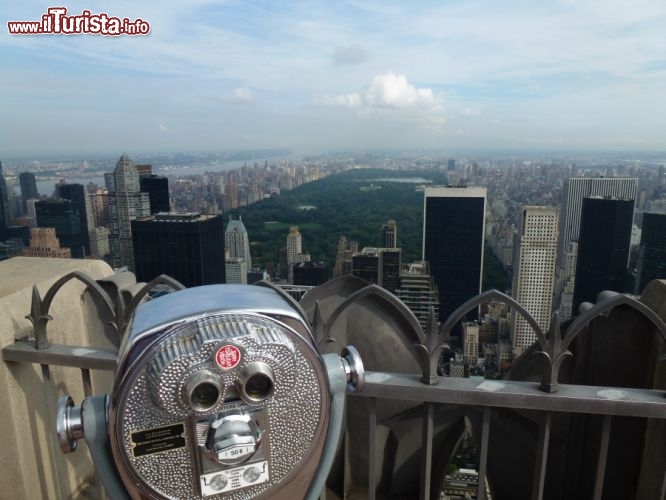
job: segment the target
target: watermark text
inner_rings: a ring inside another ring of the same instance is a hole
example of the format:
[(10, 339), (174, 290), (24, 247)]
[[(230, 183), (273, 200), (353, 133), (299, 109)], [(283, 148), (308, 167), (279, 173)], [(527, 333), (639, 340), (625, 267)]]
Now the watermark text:
[(67, 7), (50, 7), (41, 17), (41, 21), (11, 21), (7, 22), (9, 33), (14, 35), (79, 34), (93, 34), (106, 36), (137, 35), (147, 35), (150, 31), (150, 23), (139, 18), (133, 20), (111, 16), (105, 13), (93, 14), (89, 10), (85, 10), (79, 15), (67, 15)]

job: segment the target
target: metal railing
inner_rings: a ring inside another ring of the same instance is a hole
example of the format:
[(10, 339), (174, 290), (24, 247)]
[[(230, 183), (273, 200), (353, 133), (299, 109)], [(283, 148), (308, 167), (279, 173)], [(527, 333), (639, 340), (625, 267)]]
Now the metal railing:
[[(382, 307), (394, 308), (410, 328), (421, 373), (415, 374), (374, 371), (366, 372), (365, 390), (352, 397), (367, 402), (367, 457), (374, 457), (377, 453), (378, 404), (386, 400), (408, 402), (421, 410), (421, 473), (418, 498), (429, 499), (439, 492), (433, 491), (433, 445), (436, 436), (434, 415), (438, 405), (453, 405), (478, 408), (482, 415), (477, 498), (485, 500), (491, 420), (494, 411), (501, 409), (535, 412), (538, 423), (537, 443), (531, 482), (533, 499), (543, 499), (553, 418), (561, 413), (603, 416), (594, 483), (594, 500), (602, 497), (613, 417), (639, 417), (666, 421), (666, 399), (664, 390), (620, 388), (563, 384), (558, 382), (559, 370), (564, 359), (572, 355), (569, 348), (574, 340), (596, 318), (619, 306), (628, 306), (649, 320), (659, 334), (662, 342), (666, 342), (666, 324), (655, 312), (631, 296), (618, 294), (610, 295), (580, 315), (563, 332), (555, 313), (548, 333), (544, 333), (528, 312), (512, 298), (493, 289), (471, 299), (456, 310), (439, 329), (432, 312), (427, 328), (423, 330), (414, 316), (397, 298), (377, 286), (359, 286), (325, 316), (320, 308), (323, 291), (312, 290), (310, 298), (310, 309), (304, 304), (320, 347), (335, 343), (335, 325), (345, 308), (370, 296), (381, 297)], [(522, 314), (538, 335), (538, 353), (545, 361), (539, 382), (504, 380), (479, 380), (442, 377), (437, 374), (437, 364), (442, 352), (449, 348), (450, 333), (467, 312), (490, 300), (500, 300)], [(96, 301), (106, 306), (113, 319), (111, 323), (121, 339), (134, 310), (156, 285), (163, 284), (179, 290), (183, 285), (168, 277), (161, 276), (145, 286), (129, 300), (123, 296), (112, 297), (83, 273), (75, 272), (64, 276), (50, 288), (43, 299), (34, 287), (31, 310), (27, 317), (34, 327), (34, 336), (4, 347), (1, 354), (4, 361), (40, 364), (44, 384), (56, 391), (49, 367), (58, 366), (80, 369), (84, 395), (92, 395), (91, 370), (114, 371), (116, 366), (115, 350), (54, 344), (49, 343), (46, 330), (50, 315), (50, 305), (54, 296), (66, 282), (76, 279), (84, 283)], [(376, 498), (377, 470), (370, 459), (367, 474), (367, 498)], [(666, 474), (662, 480), (660, 500), (666, 499)], [(55, 437), (50, 445), (51, 452), (57, 448)]]

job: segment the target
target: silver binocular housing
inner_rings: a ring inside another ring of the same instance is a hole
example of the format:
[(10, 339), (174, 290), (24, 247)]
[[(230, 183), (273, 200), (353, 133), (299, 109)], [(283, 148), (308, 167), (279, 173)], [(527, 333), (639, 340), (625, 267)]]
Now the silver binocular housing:
[[(100, 418), (100, 403), (75, 407), (70, 397), (61, 398), (58, 419), (58, 435), (64, 451), (74, 450), (78, 437), (87, 441), (99, 474), (114, 468), (118, 476), (107, 481), (119, 480), (130, 498), (302, 498), (319, 493), (331, 462), (341, 428), (342, 397), (345, 391), (361, 389), (364, 371), (356, 350), (349, 346), (342, 355), (319, 355), (307, 318), (296, 304), (274, 289), (260, 286), (212, 285), (175, 292), (141, 305), (119, 350), (117, 371), (111, 395), (105, 399), (103, 420), (110, 451), (105, 454), (113, 467), (99, 463), (105, 457), (99, 448), (99, 436), (88, 438), (87, 422)], [(124, 489), (112, 484), (108, 489)]]

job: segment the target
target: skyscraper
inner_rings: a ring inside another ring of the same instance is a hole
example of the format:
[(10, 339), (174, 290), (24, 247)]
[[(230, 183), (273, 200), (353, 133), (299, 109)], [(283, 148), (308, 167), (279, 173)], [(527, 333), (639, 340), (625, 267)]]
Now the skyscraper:
[(644, 213), (641, 237), (637, 263), (637, 276), (635, 293), (640, 294), (651, 280), (658, 279), (666, 279), (666, 214), (650, 213)]
[(109, 226), (109, 199), (108, 190), (105, 188), (98, 188), (89, 194), (89, 198), (93, 216), (93, 227), (104, 227)]
[[(514, 238), (513, 288), (512, 292), (513, 298), (523, 306), (535, 319), (543, 331), (548, 331), (551, 316), (558, 229), (557, 209), (553, 207), (537, 206), (525, 206), (522, 210), (521, 225)], [(513, 337), (513, 355), (519, 357), (523, 351), (537, 340), (536, 333), (523, 317), (514, 310), (511, 314), (511, 329)]]
[(149, 195), (150, 213), (155, 214), (162, 212), (170, 212), (171, 210), (169, 192), (168, 178), (162, 176), (152, 175), (140, 175), (140, 190), (148, 194)]
[(36, 179), (34, 174), (30, 172), (23, 172), (19, 174), (19, 180), (21, 195), (22, 204), (22, 208), (24, 215), (27, 211), (27, 200), (30, 199), (38, 198), (39, 196), (36, 184)]
[(380, 247), (385, 248), (397, 248), (397, 226), (395, 220), (389, 220), (381, 226), (380, 235)]
[(247, 274), (252, 268), (252, 264), (248, 234), (240, 216), (237, 220), (229, 219), (225, 233), (225, 257), (226, 275), (227, 283), (232, 283), (247, 284)]
[(425, 261), (420, 261), (409, 264), (407, 270), (402, 272), (400, 276), (400, 284), (394, 293), (415, 315), (424, 329), (427, 327), (431, 306), (435, 309), (436, 315), (440, 304), (439, 303), (437, 291), (432, 278), (429, 272), (429, 263)]
[(230, 218), (225, 231), (225, 247), (230, 257), (237, 258), (244, 258), (248, 264), (248, 269), (252, 269), (252, 264), (248, 234), (240, 216), (237, 221)]
[[(442, 322), (459, 306), (467, 300), (480, 293), (483, 267), (485, 211), (486, 207), (486, 189), (478, 187), (425, 187), (424, 199), (423, 260), (430, 261), (430, 270), (439, 292), (439, 318)], [(470, 312), (470, 317), (475, 318), (477, 313)]]
[(299, 262), (293, 266), (293, 285), (310, 286), (317, 286), (322, 284), (327, 281), (328, 276), (327, 267), (325, 263), (321, 261), (317, 262), (310, 261), (306, 262)]
[(401, 249), (364, 247), (360, 253), (355, 254), (352, 258), (352, 274), (370, 283), (376, 284), (388, 290), (393, 293), (398, 288), (400, 283), (401, 261), (402, 254)]
[(139, 175), (140, 179), (144, 177), (150, 177), (152, 174), (152, 165), (150, 164), (136, 164), (135, 166)]
[(168, 213), (139, 218), (131, 222), (134, 241), (134, 257), (137, 280), (147, 282), (162, 274), (166, 274), (176, 279), (188, 287), (225, 283), (224, 250), (224, 222), (222, 216), (204, 215), (196, 213)]
[(625, 292), (634, 206), (634, 199), (625, 200), (612, 198), (591, 197), (583, 199), (573, 300), (573, 314), (577, 313), (579, 305), (583, 302), (596, 302), (597, 294), (605, 289), (620, 292)]
[(7, 228), (9, 226), (11, 217), (10, 213), (8, 193), (6, 184), (2, 170), (2, 163), (0, 160), (0, 242), (6, 238)]
[(287, 246), (288, 264), (293, 264), (297, 261), (296, 256), (302, 253), (302, 236), (297, 226), (291, 226), (289, 234), (287, 237)]
[(94, 226), (94, 215), (92, 211), (90, 200), (85, 188), (82, 184), (71, 184), (61, 183), (56, 185), (56, 193), (58, 197), (70, 201), (79, 208), (81, 220), (81, 230), (83, 234), (83, 238), (85, 243), (86, 255), (90, 255), (89, 232)]
[(300, 262), (306, 262), (310, 261), (310, 254), (302, 254), (302, 237), (297, 226), (292, 226), (287, 237), (287, 254), (288, 276), (288, 280), (290, 284), (293, 284), (293, 265)]
[(354, 241), (348, 241), (346, 237), (343, 235), (339, 237), (334, 272), (334, 278), (352, 273), (352, 259), (354, 254), (358, 252), (358, 242)]
[(580, 177), (566, 179), (563, 188), (560, 215), (560, 226), (557, 251), (557, 261), (554, 309), (558, 309), (562, 320), (568, 319), (572, 316), (573, 293), (575, 282), (577, 255), (578, 247), (569, 243), (578, 243), (583, 198), (597, 196), (636, 200), (638, 185), (638, 178), (601, 178)]
[(33, 257), (64, 258), (71, 258), (71, 250), (68, 248), (61, 248), (59, 240), (56, 236), (56, 232), (54, 228), (39, 227), (30, 229), (30, 241), (29, 246), (22, 251), (22, 256)]
[(109, 258), (109, 231), (107, 227), (94, 227), (89, 231), (90, 255), (95, 258), (106, 260)]
[(59, 240), (62, 247), (68, 247), (71, 251), (71, 256), (75, 258), (84, 258), (88, 253), (86, 252), (87, 238), (87, 234), (82, 226), (82, 218), (80, 206), (76, 203), (69, 200), (57, 199), (42, 200), (35, 203), (36, 215), (36, 222), (38, 227), (47, 228), (55, 228), (56, 235)]
[(109, 244), (112, 267), (118, 267), (127, 266), (132, 272), (134, 269), (134, 256), (131, 221), (135, 219), (150, 215), (149, 200), (148, 194), (140, 192), (139, 176), (134, 164), (127, 154), (123, 153), (118, 161), (113, 176), (113, 182), (108, 182), (108, 186), (114, 189), (108, 193), (109, 203)]

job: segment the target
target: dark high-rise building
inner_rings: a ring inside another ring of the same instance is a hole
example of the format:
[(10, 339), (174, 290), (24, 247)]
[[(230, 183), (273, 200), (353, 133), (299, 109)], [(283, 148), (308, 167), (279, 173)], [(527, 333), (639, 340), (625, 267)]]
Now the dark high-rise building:
[(27, 200), (30, 199), (38, 198), (39, 196), (36, 184), (36, 179), (34, 174), (30, 172), (24, 172), (19, 174), (19, 181), (21, 194), (22, 206), (23, 213), (27, 213)]
[(294, 264), (293, 269), (293, 285), (310, 286), (317, 286), (322, 284), (328, 280), (328, 271), (324, 262), (308, 261)]
[(0, 241), (5, 241), (7, 229), (10, 223), (10, 208), (7, 188), (2, 169), (2, 164), (0, 161)]
[(386, 248), (380, 250), (381, 286), (393, 293), (400, 286), (400, 276), (402, 264), (402, 253), (400, 248)]
[(86, 248), (87, 238), (84, 237), (84, 232), (82, 226), (82, 219), (80, 207), (77, 203), (68, 200), (58, 199), (40, 201), (35, 203), (36, 217), (37, 226), (42, 228), (47, 227), (55, 228), (56, 237), (59, 239), (61, 247), (65, 247), (70, 249), (72, 258), (84, 258), (86, 255)]
[(369, 283), (379, 284), (379, 257), (377, 252), (368, 252), (372, 249), (364, 248), (362, 253), (357, 254), (352, 257), (352, 274), (357, 277), (362, 279)]
[(139, 179), (140, 185), (140, 191), (149, 194), (150, 214), (156, 214), (162, 212), (171, 212), (169, 193), (168, 178), (155, 175), (140, 175)]
[(77, 206), (80, 212), (81, 225), (81, 229), (85, 243), (85, 249), (86, 255), (90, 255), (89, 230), (89, 219), (91, 216), (90, 202), (85, 187), (81, 184), (68, 184), (62, 183), (56, 185), (56, 195), (60, 198), (70, 201)]
[(447, 164), (447, 170), (450, 171), (455, 171), (455, 159), (451, 158), (449, 158)]
[(385, 248), (397, 248), (397, 226), (395, 220), (388, 220), (387, 223), (381, 226), (380, 235), (380, 247)]
[(573, 301), (573, 312), (577, 313), (579, 305), (583, 302), (596, 302), (598, 293), (604, 290), (625, 292), (634, 206), (634, 199), (620, 199), (596, 197), (582, 199), (582, 206)]
[(641, 241), (638, 254), (636, 284), (635, 293), (640, 294), (651, 280), (658, 279), (666, 279), (666, 214), (650, 213), (644, 213), (642, 226)]
[[(483, 264), (485, 212), (486, 204), (486, 189), (478, 187), (426, 187), (424, 197), (423, 260), (429, 261), (431, 274), (439, 291), (439, 318), (442, 322), (458, 307), (481, 291)], [(469, 318), (476, 318), (476, 313), (472, 311)]]
[(224, 251), (225, 231), (223, 217), (218, 215), (203, 215), (196, 213), (166, 213), (141, 218), (131, 221), (133, 242), (135, 270), (138, 281), (150, 281), (161, 274), (166, 274), (176, 279), (188, 287), (204, 285), (225, 283), (225, 264)]
[(401, 249), (377, 248), (366, 247), (359, 253), (355, 254), (352, 258), (352, 274), (370, 283), (376, 284), (394, 293), (399, 286), (401, 266)]
[(582, 199), (590, 197), (612, 197), (618, 199), (636, 199), (638, 191), (638, 178), (604, 177), (575, 177), (564, 180), (559, 221), (557, 256), (556, 279), (554, 297), (554, 309), (558, 310), (561, 321), (571, 318), (573, 310), (573, 296), (575, 285), (576, 267), (582, 207)]

